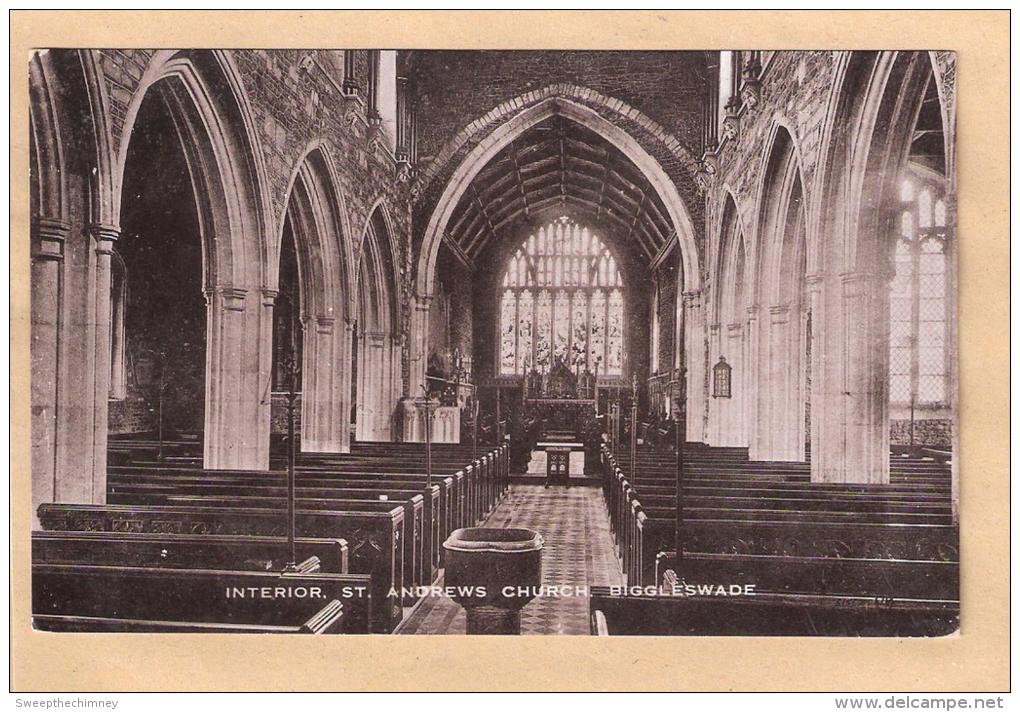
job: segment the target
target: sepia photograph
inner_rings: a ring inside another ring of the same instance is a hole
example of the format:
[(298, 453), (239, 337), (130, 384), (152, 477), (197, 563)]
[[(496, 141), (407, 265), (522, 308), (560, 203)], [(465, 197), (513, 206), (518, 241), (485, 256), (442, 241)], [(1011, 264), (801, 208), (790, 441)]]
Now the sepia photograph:
[(775, 33), (762, 49), (678, 48), (432, 48), (429, 43), (287, 47), (62, 43), (34, 47), (12, 73), (27, 75), (27, 120), (26, 332), (29, 336), (29, 472), (30, 628), (57, 646), (94, 633), (116, 640), (153, 634), (218, 634), (253, 641), (282, 636), (528, 637), (955, 638), (961, 634), (961, 478), (961, 407), (957, 158), (973, 149), (957, 138), (957, 47), (936, 45), (906, 49), (776, 48)]

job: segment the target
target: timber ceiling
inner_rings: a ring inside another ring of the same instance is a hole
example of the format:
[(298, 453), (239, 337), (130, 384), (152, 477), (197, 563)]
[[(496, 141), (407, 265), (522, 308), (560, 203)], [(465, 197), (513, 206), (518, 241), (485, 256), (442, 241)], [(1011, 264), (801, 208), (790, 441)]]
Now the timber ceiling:
[(670, 241), (673, 228), (664, 205), (639, 168), (617, 148), (592, 131), (564, 117), (552, 116), (521, 134), (492, 159), (475, 177), (457, 206), (449, 223), (447, 238), (453, 240), (470, 259), (476, 260), (495, 242), (518, 241), (526, 237), (518, 231), (537, 217), (559, 207), (578, 213), (612, 229), (614, 240), (642, 262), (650, 264)]

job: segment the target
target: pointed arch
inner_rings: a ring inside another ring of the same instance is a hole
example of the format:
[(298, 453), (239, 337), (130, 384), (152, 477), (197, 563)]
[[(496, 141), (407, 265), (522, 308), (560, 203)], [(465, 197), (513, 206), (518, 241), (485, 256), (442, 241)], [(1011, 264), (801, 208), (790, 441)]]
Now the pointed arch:
[(748, 335), (749, 361), (755, 367), (748, 370), (752, 383), (747, 384), (750, 397), (750, 456), (755, 459), (783, 461), (803, 461), (806, 455), (807, 363), (806, 350), (809, 339), (807, 314), (805, 258), (807, 247), (805, 227), (806, 187), (795, 134), (781, 118), (774, 122), (764, 157), (756, 223), (756, 238), (753, 260), (752, 306), (756, 314)]
[(114, 212), (119, 218), (129, 146), (144, 101), (158, 101), (171, 119), (185, 157), (195, 196), (203, 266), (203, 288), (207, 299), (204, 458), (206, 468), (267, 468), (269, 457), (269, 391), (272, 359), (272, 307), (275, 283), (270, 281), (271, 219), (260, 156), (244, 92), (227, 52), (221, 51), (156, 51), (145, 71), (127, 109), (114, 172), (115, 197)]
[(415, 391), (424, 382), (428, 336), (428, 310), (434, 288), (436, 262), (440, 246), (456, 207), (476, 176), (509, 143), (532, 127), (553, 116), (561, 116), (594, 132), (617, 148), (636, 165), (663, 203), (679, 246), (684, 289), (696, 294), (701, 288), (701, 268), (694, 227), (686, 206), (675, 184), (660, 164), (624, 129), (606, 119), (592, 108), (566, 97), (552, 95), (510, 115), (475, 146), (453, 172), (428, 219), (415, 261), (414, 286), (415, 303), (411, 327), (410, 388)]
[(433, 292), (435, 263), (441, 241), (454, 210), (473, 179), (489, 161), (514, 139), (533, 126), (554, 115), (559, 115), (584, 126), (607, 140), (634, 162), (643, 173), (666, 207), (681, 249), (685, 285), (690, 289), (700, 289), (700, 270), (693, 225), (686, 207), (675, 185), (658, 162), (626, 131), (608, 121), (591, 108), (563, 97), (551, 96), (509, 117), (476, 146), (454, 171), (435, 207), (426, 226), (416, 266), (416, 294), (426, 299)]
[[(808, 232), (819, 237), (817, 248), (808, 254), (808, 271), (812, 276), (812, 318), (823, 326), (812, 353), (812, 479), (819, 481), (860, 481), (886, 483), (889, 479), (889, 282), (893, 274), (891, 236), (896, 235), (900, 181), (911, 150), (913, 132), (924, 101), (925, 87), (935, 71), (931, 53), (910, 51), (852, 52), (839, 55), (822, 135), (822, 155)], [(942, 131), (948, 136), (947, 112), (941, 111)]]
[(713, 298), (710, 306), (713, 322), (709, 331), (709, 367), (725, 359), (731, 370), (731, 387), (729, 397), (709, 399), (707, 439), (716, 446), (746, 447), (748, 443), (748, 405), (751, 401), (749, 390), (752, 383), (750, 351), (752, 318), (749, 312), (749, 266), (747, 242), (733, 193), (726, 188), (721, 214), (718, 247), (713, 281)]
[(388, 441), (393, 439), (395, 431), (395, 413), (402, 386), (400, 311), (398, 301), (399, 273), (395, 257), (394, 231), (384, 204), (380, 200), (373, 205), (363, 232), (360, 254), (357, 287), (356, 374), (354, 419), (356, 439), (364, 441)]
[(286, 293), (287, 302), (279, 305), (283, 312), (275, 317), (278, 324), (277, 335), (287, 332), (278, 320), (289, 318), (291, 309), (299, 309), (301, 328), (301, 445), (304, 452), (343, 452), (349, 444), (346, 416), (349, 407), (350, 373), (348, 366), (350, 347), (345, 325), (351, 314), (349, 307), (352, 289), (349, 234), (343, 231), (344, 211), (324, 144), (316, 140), (307, 147), (291, 177), (286, 206), (277, 241), (278, 256), (287, 238), (293, 240), (297, 266), (297, 284), (280, 283), (279, 255), (274, 262), (273, 269), (281, 294)]

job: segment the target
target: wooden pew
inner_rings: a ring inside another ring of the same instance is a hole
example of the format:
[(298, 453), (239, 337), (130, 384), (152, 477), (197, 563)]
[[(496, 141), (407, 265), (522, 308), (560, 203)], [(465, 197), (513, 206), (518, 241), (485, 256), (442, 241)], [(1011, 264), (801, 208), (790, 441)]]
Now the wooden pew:
[[(286, 538), (242, 535), (208, 535), (46, 531), (32, 532), (32, 559), (34, 563), (69, 563), (149, 567), (279, 571), (290, 559), (290, 548)], [(342, 539), (323, 539), (299, 538), (295, 547), (298, 562), (314, 557), (320, 561), (320, 571), (327, 573), (348, 573), (348, 543)]]
[[(439, 503), (439, 486), (433, 486), (430, 496), (422, 496), (430, 492), (379, 486), (377, 482), (368, 488), (331, 484), (324, 487), (296, 487), (296, 496), (300, 499), (344, 499), (399, 502), (404, 503), (406, 520), (414, 522), (414, 537), (405, 539), (405, 545), (414, 544), (413, 551), (405, 552), (405, 579), (420, 584), (430, 584), (437, 576), (438, 560), (436, 548), (441, 542)], [(266, 484), (261, 478), (241, 477), (234, 479), (221, 478), (214, 482), (199, 481), (192, 477), (180, 478), (163, 473), (159, 479), (112, 476), (108, 481), (108, 504), (173, 504), (172, 498), (182, 496), (212, 496), (223, 497), (256, 496), (275, 498), (287, 497), (286, 484)]]
[[(422, 556), (423, 497), (419, 494), (404, 500), (382, 501), (376, 499), (350, 499), (344, 490), (330, 490), (321, 498), (299, 497), (296, 501), (296, 509), (303, 510), (386, 512), (399, 505), (404, 511), (404, 536), (403, 541), (401, 587), (413, 588), (431, 583), (431, 569), (426, 570), (423, 579)], [(118, 495), (114, 504), (161, 506), (207, 507), (243, 509), (250, 508), (263, 508), (287, 511), (287, 498), (282, 496), (194, 494), (188, 491), (188, 487), (184, 486), (167, 493), (156, 493), (150, 492)], [(407, 596), (404, 603), (409, 604), (413, 601)]]
[(818, 594), (959, 601), (959, 567), (956, 561), (947, 561), (731, 554), (685, 552), (682, 565), (678, 571), (675, 551), (663, 551), (657, 555), (655, 581), (662, 582), (668, 580), (670, 571), (675, 582), (677, 577), (687, 584), (754, 585), (758, 591), (782, 593)]
[(952, 634), (959, 628), (959, 606), (954, 601), (883, 599), (865, 596), (806, 595), (767, 593), (734, 597), (716, 596), (629, 595), (614, 592), (607, 587), (593, 587), (589, 599), (589, 617), (593, 634), (598, 634), (600, 621), (604, 632), (613, 635), (757, 635), (780, 636), (932, 637)]
[(270, 572), (158, 568), (45, 563), (32, 565), (32, 607), (35, 626), (49, 630), (164, 630), (198, 632), (313, 632), (317, 633), (368, 632), (372, 600), (367, 594), (369, 577), (362, 575), (316, 573), (286, 574)]
[[(45, 503), (39, 506), (38, 514), (43, 529), (49, 531), (85, 531), (198, 534), (247, 534), (278, 537), (287, 535), (286, 512), (267, 508), (169, 507)], [(298, 509), (296, 513), (297, 532), (300, 537), (324, 538), (343, 538), (349, 542), (350, 569), (352, 573), (370, 575), (370, 596), (372, 600), (372, 631), (389, 633), (400, 621), (403, 615), (398, 594), (402, 586), (402, 552), (404, 532), (404, 511), (402, 506), (396, 505), (387, 511), (322, 511)]]
[[(376, 499), (382, 496), (411, 498), (423, 494), (423, 517), (428, 526), (421, 526), (423, 551), (431, 552), (431, 556), (422, 559), (431, 566), (422, 567), (424, 571), (438, 568), (442, 542), (457, 525), (452, 512), (457, 502), (456, 480), (452, 477), (434, 478), (432, 490), (427, 490), (425, 477), (398, 475), (382, 477), (370, 473), (348, 474), (341, 478), (329, 476), (315, 477), (299, 471), (298, 488), (302, 494), (314, 497), (329, 496), (334, 490), (350, 491), (354, 497)], [(191, 492), (237, 494), (240, 487), (253, 493), (282, 494), (286, 491), (286, 473), (254, 471), (203, 470), (183, 468), (129, 466), (109, 468), (107, 484), (110, 503), (130, 503), (128, 498), (143, 492), (174, 492), (181, 487), (191, 487)]]

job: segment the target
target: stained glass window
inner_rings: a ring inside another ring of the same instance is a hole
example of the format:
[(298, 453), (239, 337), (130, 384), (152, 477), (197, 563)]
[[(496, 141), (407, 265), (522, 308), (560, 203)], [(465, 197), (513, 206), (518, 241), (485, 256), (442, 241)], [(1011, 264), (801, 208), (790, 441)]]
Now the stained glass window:
[(569, 368), (580, 371), (589, 370), (605, 375), (622, 375), (623, 357), (623, 283), (614, 257), (599, 237), (587, 228), (563, 216), (528, 237), (510, 259), (503, 277), (500, 304), (499, 372), (503, 375), (524, 374), (532, 369), (547, 370), (560, 358)]
[(946, 405), (948, 388), (948, 246), (945, 203), (938, 180), (928, 180), (912, 175), (904, 179), (900, 193), (902, 205), (894, 251), (894, 272), (889, 295), (890, 343), (890, 402), (894, 405), (924, 408), (940, 407)]

